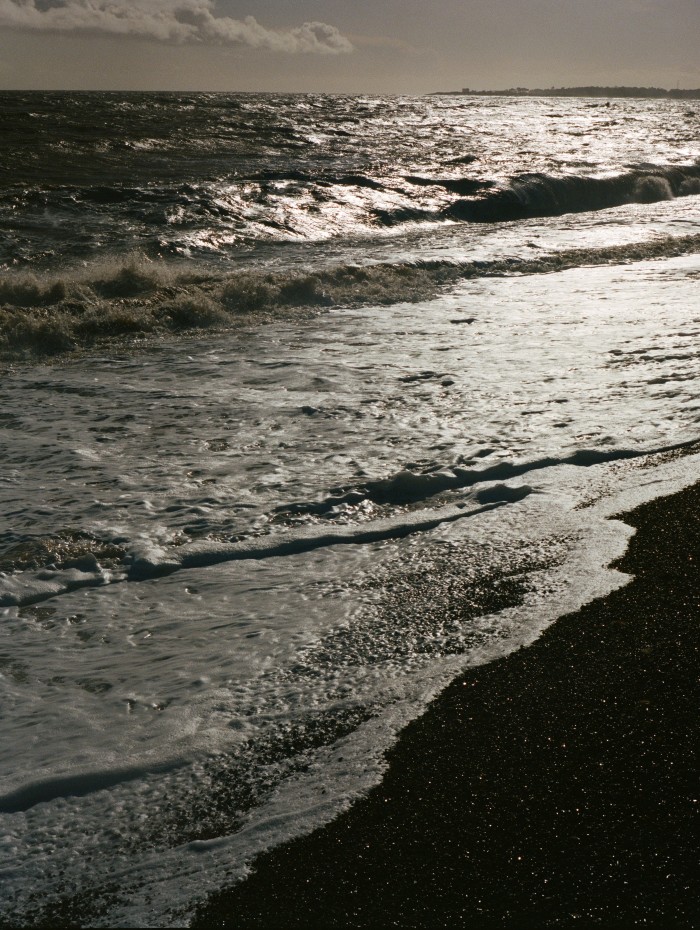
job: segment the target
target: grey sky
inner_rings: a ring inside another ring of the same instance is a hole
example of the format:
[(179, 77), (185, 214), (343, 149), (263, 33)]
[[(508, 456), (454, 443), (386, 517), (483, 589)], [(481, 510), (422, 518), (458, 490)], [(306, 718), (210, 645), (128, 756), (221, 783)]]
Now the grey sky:
[(183, 0), (0, 0), (0, 88), (271, 90), (421, 93), (441, 89), (588, 84), (621, 84), (700, 87), (700, 0), (433, 0)]

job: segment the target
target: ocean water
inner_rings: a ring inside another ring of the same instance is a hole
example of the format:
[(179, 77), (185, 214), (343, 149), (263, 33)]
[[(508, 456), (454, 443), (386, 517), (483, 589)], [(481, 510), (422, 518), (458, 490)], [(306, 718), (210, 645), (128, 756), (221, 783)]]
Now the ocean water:
[(633, 531), (616, 517), (627, 508), (696, 481), (700, 459), (700, 110), (682, 101), (521, 98), (19, 93), (0, 93), (0, 319), (2, 468), (0, 472), (0, 913), (5, 923), (27, 925), (56, 916), (87, 926), (185, 926), (205, 895), (243, 878), (256, 853), (324, 823), (380, 778), (395, 734), (459, 671), (528, 645), (556, 618), (627, 581), (611, 566)]

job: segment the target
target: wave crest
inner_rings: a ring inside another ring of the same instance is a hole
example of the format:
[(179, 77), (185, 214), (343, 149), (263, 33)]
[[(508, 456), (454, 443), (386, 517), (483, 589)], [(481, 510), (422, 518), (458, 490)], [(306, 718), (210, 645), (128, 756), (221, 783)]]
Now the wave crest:
[(445, 208), (441, 214), (444, 218), (472, 222), (499, 222), (606, 209), (631, 203), (651, 203), (697, 193), (700, 188), (700, 165), (679, 167), (663, 167), (635, 170), (625, 174), (604, 178), (577, 176), (558, 177), (542, 174), (525, 174), (512, 179), (508, 187), (500, 189), (477, 199), (461, 199)]

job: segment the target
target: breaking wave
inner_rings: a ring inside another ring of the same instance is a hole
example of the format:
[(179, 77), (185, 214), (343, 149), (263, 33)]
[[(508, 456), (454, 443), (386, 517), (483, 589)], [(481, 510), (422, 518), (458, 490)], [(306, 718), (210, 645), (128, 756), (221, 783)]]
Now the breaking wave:
[(137, 256), (124, 261), (96, 263), (90, 268), (53, 277), (19, 273), (0, 276), (0, 356), (7, 358), (58, 354), (114, 340), (126, 341), (206, 329), (227, 329), (314, 314), (332, 307), (386, 306), (399, 302), (431, 300), (444, 288), (467, 279), (551, 273), (584, 266), (626, 263), (700, 252), (700, 234), (679, 237), (664, 237), (641, 243), (584, 249), (571, 249), (539, 257), (457, 262), (446, 261), (404, 262), (367, 265), (341, 265), (314, 272), (302, 271), (207, 273), (200, 270), (185, 271)]
[(652, 203), (700, 193), (700, 165), (679, 167), (654, 167), (635, 170), (625, 174), (602, 178), (579, 176), (556, 177), (538, 173), (521, 175), (513, 179), (508, 187), (497, 190), (479, 199), (459, 200), (446, 208), (441, 214), (447, 218), (472, 222), (497, 222), (606, 209), (632, 203)]

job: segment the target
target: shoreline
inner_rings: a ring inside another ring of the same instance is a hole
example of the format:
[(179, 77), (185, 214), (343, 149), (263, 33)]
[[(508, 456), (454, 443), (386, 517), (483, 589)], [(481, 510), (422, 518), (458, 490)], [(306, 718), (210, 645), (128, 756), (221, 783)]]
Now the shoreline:
[(694, 927), (700, 922), (699, 817), (697, 710), (700, 705), (697, 660), (700, 644), (700, 484), (642, 505), (623, 517), (638, 530), (617, 568), (634, 576), (628, 585), (558, 620), (531, 646), (488, 665), (470, 669), (445, 689), (420, 718), (409, 724), (387, 756), (390, 767), (381, 783), (329, 825), (258, 857), (247, 880), (211, 898), (191, 924), (197, 928), (398, 927), (542, 928), (547, 927)]

